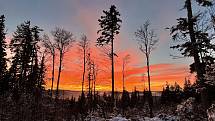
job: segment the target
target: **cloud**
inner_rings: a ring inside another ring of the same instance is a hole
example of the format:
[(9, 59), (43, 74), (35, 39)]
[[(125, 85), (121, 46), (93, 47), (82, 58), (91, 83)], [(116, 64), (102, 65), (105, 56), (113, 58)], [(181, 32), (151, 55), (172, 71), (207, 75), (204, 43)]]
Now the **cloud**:
[[(151, 70), (151, 82), (152, 90), (156, 91), (158, 90), (162, 90), (163, 85), (167, 82), (173, 85), (176, 81), (180, 86), (183, 86), (184, 80), (184, 78), (188, 76), (189, 75), (189, 71), (186, 66), (187, 65), (167, 64), (156, 64), (150, 66)], [(126, 71), (126, 79), (125, 83), (126, 85), (126, 89), (130, 91), (134, 89), (135, 87), (140, 90), (143, 90), (144, 86), (144, 84), (146, 89), (148, 84), (147, 82), (146, 67), (138, 68), (134, 68), (130, 67), (130, 69)], [(60, 84), (60, 88), (70, 90), (80, 90), (81, 88), (82, 72), (80, 71), (72, 71), (68, 70), (70, 71), (62, 71), (62, 76)], [(97, 90), (108, 91), (112, 90), (111, 89), (111, 75), (110, 70), (106, 72), (104, 71), (100, 71), (96, 80)], [(122, 88), (122, 72), (120, 71), (116, 71), (115, 74), (115, 88), (120, 91)], [(47, 87), (50, 87), (50, 83), (48, 83)], [(118, 69), (120, 65), (116, 65)], [(86, 80), (85, 85), (87, 85), (87, 81)], [(143, 79), (143, 74), (145, 74)]]

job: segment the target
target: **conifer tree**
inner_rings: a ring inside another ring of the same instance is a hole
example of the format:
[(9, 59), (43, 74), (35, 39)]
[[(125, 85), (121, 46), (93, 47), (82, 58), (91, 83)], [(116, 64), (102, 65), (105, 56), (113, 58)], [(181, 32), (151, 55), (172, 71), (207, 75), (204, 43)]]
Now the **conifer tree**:
[(10, 44), (10, 48), (14, 55), (12, 58), (12, 64), (10, 70), (10, 74), (12, 79), (12, 85), (15, 89), (20, 91), (23, 93), (31, 93), (36, 86), (36, 82), (38, 78), (38, 58), (37, 53), (39, 38), (39, 32), (41, 31), (38, 26), (32, 27), (30, 21), (26, 21), (28, 22), (25, 22), (19, 26), (17, 26), (17, 29), (15, 33), (14, 31), (14, 34)]
[(111, 44), (111, 50), (110, 54), (111, 56), (112, 72), (112, 101), (114, 101), (114, 57), (116, 54), (114, 52), (114, 41), (115, 35), (119, 34), (120, 26), (119, 22), (120, 23), (123, 21), (119, 18), (120, 14), (116, 9), (116, 6), (112, 5), (109, 11), (103, 11), (103, 12), (105, 15), (101, 17), (98, 21), (101, 28), (97, 33), (101, 33), (101, 36), (97, 39), (97, 43), (99, 46), (103, 46), (106, 45)]
[(6, 43), (5, 38), (6, 40), (5, 34), (6, 36), (5, 29), (5, 19), (4, 15), (1, 15), (0, 18), (0, 93), (4, 92), (8, 86), (8, 82), (9, 81), (5, 80), (5, 76), (7, 72), (7, 63), (6, 54), (7, 56), (6, 49)]
[[(211, 44), (211, 39), (208, 32), (198, 28), (202, 28), (204, 27), (199, 27), (199, 21), (201, 21), (202, 13), (195, 15), (193, 15), (192, 0), (185, 0), (185, 4), (184, 9), (186, 9), (187, 15), (186, 17), (177, 19), (178, 23), (178, 24), (174, 26), (170, 29), (173, 40), (184, 42), (171, 47), (171, 48), (176, 49), (177, 49), (183, 53), (181, 54), (187, 57), (193, 57), (194, 59), (194, 63), (190, 65), (191, 69), (191, 71), (193, 71), (197, 72), (198, 82), (198, 84), (203, 85), (204, 81), (203, 75), (205, 74), (205, 59), (211, 58), (211, 56), (208, 56), (209, 51), (208, 50), (214, 48)], [(207, 7), (212, 5), (212, 2), (211, 2), (207, 0), (196, 0), (197, 3), (201, 6)], [(203, 52), (205, 56), (203, 58)]]

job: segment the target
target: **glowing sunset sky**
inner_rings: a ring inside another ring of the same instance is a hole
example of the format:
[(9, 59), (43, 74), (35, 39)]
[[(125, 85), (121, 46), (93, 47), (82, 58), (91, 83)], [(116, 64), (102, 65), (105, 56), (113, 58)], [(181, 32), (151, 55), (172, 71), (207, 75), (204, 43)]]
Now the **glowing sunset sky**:
[[(175, 24), (177, 18), (184, 15), (184, 11), (179, 11), (183, 6), (183, 0), (0, 0), (0, 14), (4, 14), (6, 18), (7, 37), (10, 38), (15, 30), (16, 26), (27, 20), (31, 21), (33, 25), (36, 25), (44, 29), (43, 33), (41, 34), (48, 33), (56, 27), (61, 27), (74, 33), (76, 39), (78, 42), (82, 34), (86, 34), (91, 41), (91, 49), (94, 60), (98, 65), (100, 70), (97, 79), (97, 90), (111, 90), (111, 75), (110, 71), (111, 65), (107, 58), (103, 56), (101, 52), (95, 46), (95, 42), (98, 36), (96, 32), (99, 28), (98, 24), (98, 20), (103, 13), (102, 11), (108, 9), (114, 3), (121, 14), (122, 24), (120, 34), (115, 41), (115, 48), (117, 55), (115, 65), (115, 78), (116, 90), (122, 90), (122, 59), (126, 54), (130, 54), (130, 62), (126, 68), (126, 89), (131, 90), (135, 87), (141, 90), (144, 88), (144, 84), (142, 75), (146, 74), (145, 59), (144, 55), (139, 51), (137, 42), (135, 41), (134, 32), (148, 19), (152, 22), (152, 27), (158, 35), (159, 41), (157, 48), (152, 52), (151, 59), (152, 90), (161, 90), (163, 85), (168, 81), (170, 83), (174, 83), (175, 81), (181, 85), (183, 85), (184, 78), (190, 76), (189, 71), (189, 65), (193, 60), (189, 58), (174, 59), (169, 55), (180, 55), (176, 50), (169, 49), (173, 43), (168, 30), (165, 30), (166, 27), (170, 27)], [(78, 51), (77, 46), (73, 46), (65, 56), (61, 81), (60, 82), (60, 88), (70, 90), (81, 90), (82, 69), (80, 59), (80, 54)], [(51, 74), (47, 73), (47, 88), (50, 87), (51, 82), (48, 78)], [(57, 69), (58, 65), (56, 65), (56, 73)]]

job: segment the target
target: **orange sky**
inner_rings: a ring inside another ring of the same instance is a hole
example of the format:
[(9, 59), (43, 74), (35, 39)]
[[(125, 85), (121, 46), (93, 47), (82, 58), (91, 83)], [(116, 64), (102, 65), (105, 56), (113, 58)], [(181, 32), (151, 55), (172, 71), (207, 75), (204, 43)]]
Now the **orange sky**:
[[(135, 87), (139, 90), (144, 90), (144, 79), (145, 81), (145, 86), (149, 85), (147, 82), (146, 67), (135, 66), (135, 63), (139, 61), (138, 57), (132, 55), (132, 51), (124, 52), (118, 53), (118, 57), (115, 58), (115, 90), (120, 91), (122, 90), (122, 59), (126, 54), (130, 54), (130, 59), (128, 64), (126, 67), (126, 77), (125, 82), (126, 86), (125, 86), (127, 90), (132, 91)], [(162, 90), (163, 86), (167, 82), (170, 84), (174, 84), (176, 81), (179, 85), (183, 86), (184, 81), (185, 77), (194, 80), (195, 77), (189, 73), (188, 65), (181, 64), (162, 63), (158, 64), (154, 64), (150, 66), (151, 72), (151, 85), (153, 91), (157, 91)], [(60, 89), (71, 90), (77, 90), (75, 91), (81, 90), (82, 71), (82, 67), (81, 54), (78, 50), (77, 47), (73, 47), (72, 51), (66, 54), (65, 57), (62, 74), (60, 82)], [(95, 47), (91, 49), (92, 57), (95, 62), (98, 66), (99, 70), (96, 82), (96, 89), (102, 91), (111, 91), (111, 69), (110, 60), (106, 57)], [(47, 80), (46, 78), (47, 85), (47, 89), (49, 89), (51, 84), (50, 75), (51, 70), (48, 69)], [(56, 64), (55, 74), (55, 78), (57, 78), (57, 74), (58, 64)], [(87, 89), (87, 81), (84, 88)], [(144, 66), (146, 62), (142, 62)], [(54, 87), (56, 87), (56, 79), (55, 83)], [(143, 73), (145, 75), (143, 78)], [(55, 60), (58, 61), (58, 59)]]
[[(115, 59), (115, 87), (118, 91), (122, 90), (122, 59), (126, 54), (130, 54), (130, 62), (126, 68), (126, 89), (130, 91), (135, 87), (140, 90), (143, 90), (144, 84), (142, 75), (146, 74), (145, 59), (144, 55), (139, 51), (137, 43), (134, 38), (134, 33), (146, 20), (150, 19), (152, 24), (152, 29), (154, 29), (158, 36), (159, 42), (157, 47), (152, 53), (150, 60), (151, 66), (151, 78), (152, 90), (162, 90), (162, 86), (167, 82), (172, 84), (177, 81), (182, 87), (185, 77), (188, 77), (194, 80), (194, 76), (189, 73), (189, 65), (193, 62), (192, 58), (185, 58), (174, 60), (168, 55), (180, 55), (178, 51), (174, 51), (168, 47), (173, 45), (170, 34), (171, 33), (164, 28), (170, 27), (176, 23), (176, 19), (181, 13), (180, 9), (184, 4), (183, 2), (176, 0), (170, 0), (166, 2), (146, 0), (133, 1), (129, 0), (124, 1), (106, 1), (108, 0), (88, 1), (75, 0), (71, 1), (52, 1), (50, 5), (50, 1), (37, 2), (39, 1), (25, 1), (32, 10), (27, 11), (22, 9), (24, 4), (18, 4), (14, 3), (12, 7), (6, 7), (6, 5), (0, 8), (6, 11), (6, 25), (8, 30), (7, 41), (10, 41), (10, 38), (15, 30), (15, 27), (24, 21), (31, 20), (33, 25), (38, 25), (44, 30), (41, 35), (45, 33), (50, 35), (50, 31), (56, 27), (61, 27), (73, 33), (77, 42), (84, 32), (91, 41), (91, 50), (93, 59), (100, 69), (97, 79), (97, 90), (111, 90), (111, 67), (110, 60), (96, 47), (95, 46), (95, 42), (98, 37), (97, 32), (99, 29), (98, 19), (103, 15), (102, 11), (108, 9), (112, 3), (116, 5), (121, 14), (122, 24), (119, 36), (114, 40), (115, 52), (119, 55)], [(73, 46), (69, 52), (64, 56), (62, 74), (60, 82), (60, 88), (68, 90), (81, 90), (82, 71), (82, 67), (81, 55), (76, 46)], [(46, 88), (49, 89), (51, 84), (50, 75), (50, 63), (51, 58), (48, 58), (47, 68), (48, 70), (46, 80)], [(58, 59), (56, 59), (55, 77), (57, 77), (58, 68)], [(147, 77), (144, 78), (146, 86), (147, 84)], [(12, 56), (8, 50), (8, 57)], [(6, 2), (7, 4), (11, 5), (11, 2)], [(55, 5), (59, 8), (57, 12)], [(35, 13), (34, 10), (41, 11)], [(41, 5), (38, 10), (39, 3)], [(10, 8), (18, 8), (15, 10)], [(56, 79), (55, 83), (54, 87), (56, 87)], [(16, 17), (13, 13), (16, 12)]]

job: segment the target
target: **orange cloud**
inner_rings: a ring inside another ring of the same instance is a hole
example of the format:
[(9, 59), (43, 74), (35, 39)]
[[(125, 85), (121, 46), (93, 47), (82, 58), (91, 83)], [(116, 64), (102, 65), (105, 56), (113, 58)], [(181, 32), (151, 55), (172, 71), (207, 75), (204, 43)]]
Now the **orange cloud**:
[[(102, 13), (103, 12), (99, 12), (92, 8), (84, 8), (79, 10), (76, 18), (83, 30), (87, 35), (88, 39), (91, 40), (91, 55), (93, 59), (98, 66), (99, 70), (98, 76), (96, 82), (96, 90), (109, 91), (111, 90), (111, 65), (110, 60), (106, 57), (104, 57), (104, 53), (101, 52), (95, 45), (96, 40), (98, 35), (96, 33), (98, 29), (98, 21), (94, 18), (99, 18)], [(115, 57), (115, 85), (116, 90), (121, 91), (122, 89), (122, 58), (127, 54), (131, 54), (130, 62), (126, 68), (126, 89), (130, 91), (135, 87), (140, 90), (143, 90), (144, 86), (144, 83), (142, 75), (146, 73), (146, 67), (137, 67), (133, 65), (140, 63), (141, 60), (136, 53), (135, 55), (134, 49), (130, 48), (130, 49), (126, 48), (126, 50), (118, 52), (118, 50), (116, 50), (118, 57)], [(60, 82), (60, 88), (68, 90), (81, 90), (82, 70), (82, 61), (81, 56), (82, 58), (81, 52), (77, 51), (77, 46), (74, 46), (71, 51), (66, 54), (64, 59), (62, 75)], [(166, 63), (164, 64), (155, 64), (150, 66), (151, 72), (151, 80), (152, 90), (162, 90), (163, 85), (168, 81), (170, 83), (178, 82), (183, 87), (183, 82), (185, 77), (189, 75), (189, 70), (187, 66), (185, 65), (170, 64)], [(123, 37), (118, 36), (115, 41), (115, 47), (118, 48)], [(50, 88), (50, 80), (47, 79), (47, 88)], [(162, 38), (166, 38), (166, 34), (162, 34)], [(46, 75), (50, 78), (50, 73)], [(57, 67), (56, 69), (56, 78), (57, 76)], [(147, 81), (145, 81), (145, 86), (147, 85)], [(80, 39), (76, 37), (77, 41)], [(145, 76), (145, 80), (147, 80), (146, 75)], [(87, 85), (87, 80), (85, 84)], [(84, 88), (87, 89), (87, 86)], [(56, 86), (56, 80), (55, 83)]]
[[(163, 86), (166, 82), (173, 84), (176, 82), (180, 85), (183, 86), (184, 80), (184, 78), (188, 76), (189, 74), (189, 70), (186, 65), (168, 64), (155, 64), (150, 66), (151, 71), (151, 82), (152, 90), (156, 91), (161, 90), (162, 90)], [(65, 58), (64, 67), (61, 78), (60, 83), (60, 87), (61, 89), (70, 90), (81, 90), (82, 70), (81, 63), (76, 62), (71, 60), (78, 60), (80, 61), (80, 57), (79, 60), (76, 53), (70, 52), (71, 53), (67, 53), (67, 58)], [(98, 66), (100, 70), (99, 71), (96, 82), (96, 89), (102, 91), (110, 91), (111, 89), (111, 72), (110, 68), (106, 68), (111, 66), (110, 64), (110, 60), (105, 60), (103, 56), (100, 56), (100, 52), (96, 50), (95, 52), (96, 48), (91, 49), (94, 50), (95, 62)], [(125, 74), (126, 72), (126, 78), (125, 82), (126, 86), (126, 89), (130, 91), (134, 89), (135, 87), (139, 90), (144, 90), (142, 89), (147, 88), (148, 82), (147, 84), (146, 67), (138, 67), (140, 68), (130, 66), (128, 65)], [(122, 89), (122, 63), (119, 58), (118, 60), (115, 64), (115, 89), (119, 91), (123, 90)], [(50, 80), (47, 80), (47, 88), (50, 88), (51, 82)], [(87, 89), (87, 78), (85, 78), (86, 79), (85, 86), (86, 91)], [(119, 57), (123, 57), (124, 53), (120, 53)], [(56, 69), (56, 78), (57, 76), (57, 67)], [(144, 79), (143, 78), (142, 74), (145, 74)], [(71, 56), (72, 54), (76, 55), (77, 56)], [(48, 77), (51, 74), (47, 74)], [(55, 84), (56, 86), (56, 82), (55, 80)], [(135, 57), (134, 60), (136, 59)]]

